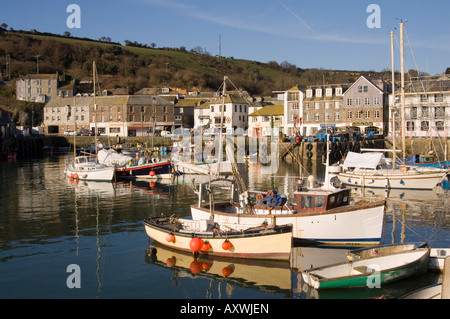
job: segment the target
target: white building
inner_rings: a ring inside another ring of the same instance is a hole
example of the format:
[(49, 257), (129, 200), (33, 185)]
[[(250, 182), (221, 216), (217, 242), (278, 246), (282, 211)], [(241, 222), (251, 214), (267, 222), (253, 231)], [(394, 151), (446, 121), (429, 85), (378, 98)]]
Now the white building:
[(277, 100), (282, 101), (283, 103), (284, 109), (283, 113), (284, 119), (282, 127), (280, 128), (280, 132), (292, 137), (297, 134), (301, 134), (301, 129), (303, 109), (303, 104), (304, 94), (298, 85), (297, 85), (285, 91), (277, 91), (273, 92), (277, 95)]
[[(405, 84), (405, 115), (406, 137), (411, 138), (448, 138), (448, 132), (450, 128), (450, 78), (447, 74), (443, 76), (423, 78), (421, 82), (418, 80)], [(397, 90), (395, 95), (396, 125), (396, 134), (398, 137), (399, 134), (402, 103), (401, 98), (401, 91)], [(389, 105), (392, 105), (393, 99), (393, 95), (389, 95)], [(392, 136), (392, 125), (391, 125), (389, 135)]]

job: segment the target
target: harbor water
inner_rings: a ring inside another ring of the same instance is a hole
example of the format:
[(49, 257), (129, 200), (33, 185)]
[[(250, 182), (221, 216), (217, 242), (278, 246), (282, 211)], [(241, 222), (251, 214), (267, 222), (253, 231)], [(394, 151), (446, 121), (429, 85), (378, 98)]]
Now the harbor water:
[[(171, 251), (157, 245), (144, 232), (144, 219), (150, 216), (168, 215), (187, 216), (191, 213), (189, 205), (197, 201), (190, 176), (180, 176), (172, 183), (166, 182), (132, 181), (108, 183), (74, 182), (64, 177), (64, 168), (71, 155), (62, 155), (22, 161), (0, 162), (0, 299), (7, 299), (80, 299), (131, 299), (279, 299), (374, 298), (378, 297), (397, 298), (411, 291), (442, 280), (442, 274), (432, 272), (378, 288), (350, 289), (337, 289), (329, 291), (317, 291), (309, 288), (303, 283), (299, 271), (303, 269), (343, 261), (349, 247), (293, 247), (290, 262), (268, 262), (232, 259), (201, 258), (196, 261), (192, 255)], [(354, 198), (362, 197), (368, 200), (377, 197), (387, 197), (387, 216), (383, 237), (384, 243), (419, 242), (426, 241), (431, 247), (450, 247), (450, 203), (446, 190), (390, 192), (354, 189), (352, 193)], [(278, 171), (273, 174), (264, 174), (264, 167), (256, 163), (240, 164), (243, 177), (250, 190), (267, 190), (275, 188), (289, 197), (293, 195), (299, 170), (298, 165), (281, 162)], [(319, 163), (305, 168), (319, 179), (323, 176), (323, 165)], [(230, 184), (218, 183), (216, 187), (218, 192), (229, 198)]]

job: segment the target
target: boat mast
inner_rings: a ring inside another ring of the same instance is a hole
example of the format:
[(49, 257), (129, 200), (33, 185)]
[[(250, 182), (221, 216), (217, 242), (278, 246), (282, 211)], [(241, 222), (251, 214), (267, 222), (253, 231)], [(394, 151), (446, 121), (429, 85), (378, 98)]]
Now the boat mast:
[(73, 109), (74, 127), (74, 149), (73, 153), (75, 159), (76, 156), (76, 130), (77, 132), (76, 123), (76, 98), (74, 95), (73, 99), (74, 103)]
[(401, 88), (402, 116), (402, 125), (401, 129), (402, 133), (402, 144), (403, 160), (403, 164), (407, 163), (406, 162), (406, 148), (405, 131), (406, 127), (405, 120), (405, 95), (404, 76), (405, 78), (404, 69), (404, 43), (403, 30), (404, 24), (402, 20), (400, 23), (400, 36), (401, 48), (400, 46), (401, 52)]
[[(219, 148), (218, 152), (219, 156), (218, 161), (219, 163), (222, 162), (223, 158), (223, 130), (224, 114), (225, 104), (226, 84), (227, 76), (224, 76), (223, 86), (221, 114), (220, 128), (219, 137)], [(219, 165), (219, 173), (220, 171), (220, 163)]]
[(392, 127), (393, 159), (393, 167), (395, 170), (396, 162), (396, 144), (395, 123), (395, 113), (396, 113), (394, 108), (395, 106), (395, 73), (394, 64), (395, 66), (394, 59), (394, 31), (390, 31), (391, 43), (391, 57), (392, 71), (391, 69), (392, 77), (392, 102), (391, 109), (392, 123)]
[(95, 151), (95, 155), (97, 155), (97, 134), (96, 117), (97, 113), (96, 96), (96, 75), (95, 77), (96, 70), (95, 61), (93, 61), (93, 85), (94, 103), (94, 137)]

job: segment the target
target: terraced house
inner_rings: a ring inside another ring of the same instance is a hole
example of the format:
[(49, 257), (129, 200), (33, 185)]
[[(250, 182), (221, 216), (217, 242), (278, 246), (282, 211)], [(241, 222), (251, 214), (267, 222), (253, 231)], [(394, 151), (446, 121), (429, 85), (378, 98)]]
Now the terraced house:
[(78, 131), (81, 129), (86, 129), (93, 130), (96, 126), (98, 135), (118, 136), (122, 137), (131, 136), (148, 136), (152, 134), (153, 128), (160, 131), (167, 130), (172, 131), (174, 123), (174, 107), (172, 103), (159, 96), (148, 96), (124, 95), (122, 96), (102, 96), (94, 98), (90, 96), (86, 97), (58, 98), (52, 99), (44, 108), (44, 120), (45, 132), (51, 134), (62, 134), (67, 130)]
[[(447, 75), (426, 77), (405, 83), (405, 114), (406, 136), (409, 138), (448, 138), (450, 125), (450, 77)], [(400, 90), (397, 90), (395, 96), (395, 108), (397, 113), (396, 118), (400, 119), (402, 103)], [(401, 123), (397, 120), (397, 136), (399, 136), (398, 129)], [(390, 95), (391, 104), (393, 99), (393, 95)]]
[(34, 102), (40, 102), (45, 103), (49, 101), (54, 97), (70, 97), (74, 96), (76, 88), (75, 85), (75, 80), (69, 78), (63, 75), (56, 74), (29, 74), (22, 78), (16, 79), (16, 99), (19, 100)]

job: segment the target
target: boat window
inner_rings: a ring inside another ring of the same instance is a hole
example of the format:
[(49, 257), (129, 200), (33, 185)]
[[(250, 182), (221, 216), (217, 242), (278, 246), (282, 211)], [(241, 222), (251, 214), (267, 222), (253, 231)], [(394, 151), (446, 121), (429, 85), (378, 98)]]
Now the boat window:
[(325, 201), (325, 196), (316, 196), (315, 199), (315, 208), (319, 208), (324, 207)]
[(335, 196), (329, 196), (329, 204), (332, 205), (335, 203)]
[(342, 198), (343, 203), (347, 203), (348, 201), (348, 194), (347, 193), (343, 195), (343, 200)]
[(312, 208), (312, 196), (302, 196), (301, 201), (301, 206), (304, 210), (305, 208), (307, 209)]
[(342, 203), (343, 195), (342, 193), (341, 193), (337, 195), (337, 204), (341, 204)]

